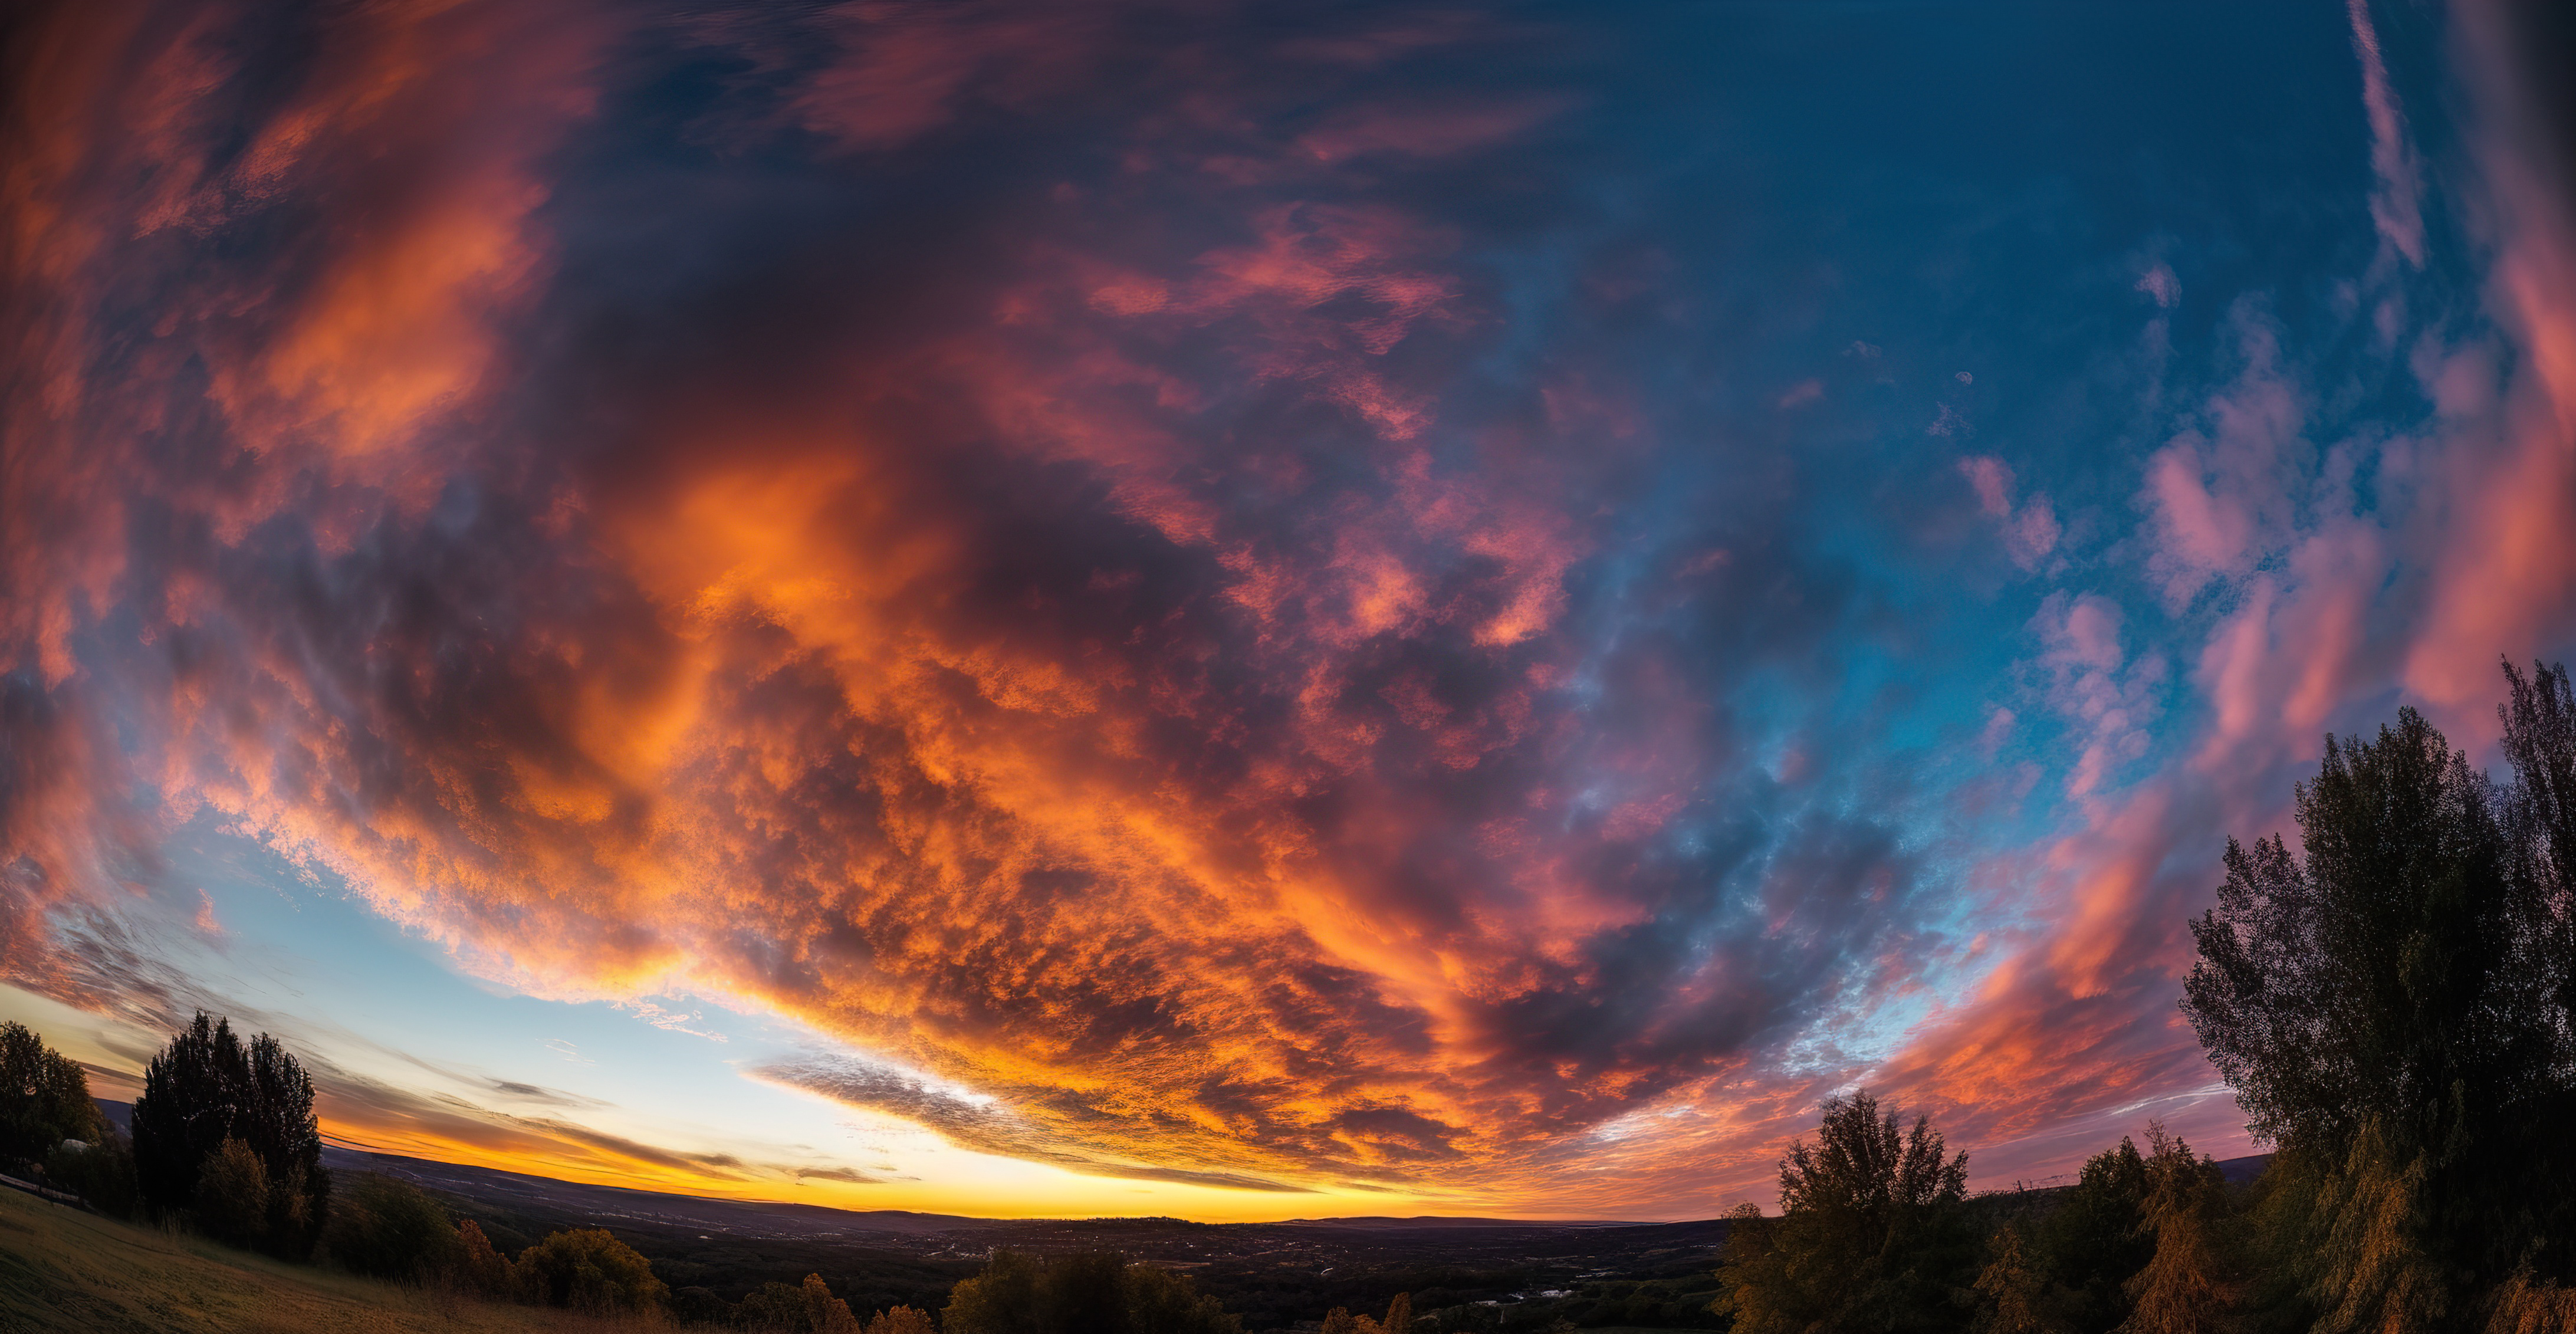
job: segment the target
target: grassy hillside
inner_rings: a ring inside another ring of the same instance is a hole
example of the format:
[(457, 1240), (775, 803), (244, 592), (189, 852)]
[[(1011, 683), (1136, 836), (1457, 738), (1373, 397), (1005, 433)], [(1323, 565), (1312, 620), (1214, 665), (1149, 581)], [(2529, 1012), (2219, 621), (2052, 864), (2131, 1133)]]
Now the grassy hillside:
[(561, 1311), (488, 1304), (279, 1263), (197, 1238), (130, 1226), (50, 1203), (14, 1190), (0, 1189), (0, 1334), (60, 1330), (82, 1334), (331, 1334), (533, 1334), (537, 1331), (618, 1331), (638, 1328), (634, 1323), (586, 1320)]

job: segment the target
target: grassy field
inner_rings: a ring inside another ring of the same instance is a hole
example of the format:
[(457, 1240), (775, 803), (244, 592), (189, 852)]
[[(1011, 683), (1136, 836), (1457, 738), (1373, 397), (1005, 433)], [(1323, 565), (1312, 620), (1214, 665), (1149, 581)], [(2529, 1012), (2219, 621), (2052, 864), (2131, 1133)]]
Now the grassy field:
[(123, 1224), (0, 1188), (0, 1334), (28, 1331), (75, 1331), (79, 1334), (309, 1334), (532, 1334), (536, 1331), (629, 1332), (641, 1324), (587, 1319), (560, 1311), (492, 1304), (288, 1265), (191, 1237)]

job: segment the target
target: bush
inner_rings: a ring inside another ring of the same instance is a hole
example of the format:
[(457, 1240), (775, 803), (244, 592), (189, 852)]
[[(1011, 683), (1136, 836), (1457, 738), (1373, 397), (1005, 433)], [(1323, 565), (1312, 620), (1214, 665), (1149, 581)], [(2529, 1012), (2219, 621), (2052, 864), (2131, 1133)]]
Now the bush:
[(45, 1177), (54, 1188), (77, 1194), (98, 1211), (118, 1218), (133, 1218), (141, 1203), (136, 1184), (136, 1170), (130, 1142), (110, 1131), (98, 1142), (76, 1146), (73, 1140), (58, 1146), (45, 1160)]
[(680, 1323), (720, 1325), (732, 1323), (734, 1307), (713, 1290), (702, 1286), (686, 1286), (673, 1291), (668, 1308), (672, 1317)]
[(324, 1248), (333, 1262), (353, 1272), (381, 1279), (422, 1282), (460, 1269), (465, 1249), (458, 1229), (438, 1202), (412, 1183), (383, 1174), (367, 1173), (351, 1182), (335, 1203), (325, 1229)]
[(797, 1286), (769, 1281), (746, 1296), (735, 1312), (735, 1322), (739, 1328), (771, 1334), (860, 1334), (861, 1327), (844, 1299), (834, 1297), (818, 1274), (810, 1274)]
[(462, 1289), (487, 1298), (504, 1298), (512, 1294), (514, 1285), (511, 1266), (476, 1222), (469, 1219), (458, 1222), (455, 1279)]
[(257, 1247), (268, 1235), (270, 1185), (263, 1162), (245, 1141), (232, 1137), (207, 1156), (195, 1174), (194, 1208), (199, 1227), (214, 1239), (228, 1245), (245, 1248)]
[(604, 1229), (575, 1229), (555, 1232), (522, 1253), (512, 1268), (513, 1281), (522, 1299), (535, 1304), (569, 1308), (597, 1315), (660, 1309), (668, 1295), (668, 1287), (652, 1273), (645, 1258)]

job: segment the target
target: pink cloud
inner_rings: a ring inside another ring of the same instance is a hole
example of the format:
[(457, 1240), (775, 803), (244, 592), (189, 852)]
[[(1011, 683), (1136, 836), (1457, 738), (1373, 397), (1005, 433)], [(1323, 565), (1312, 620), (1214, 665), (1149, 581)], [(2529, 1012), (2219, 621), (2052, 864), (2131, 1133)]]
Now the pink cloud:
[(2371, 216), (2381, 236), (2414, 267), (2421, 270), (2425, 261), (2424, 227), (2420, 207), (2420, 170), (2406, 135), (2402, 112), (2389, 79), (2375, 27), (2369, 13), (2369, 0), (2346, 0), (2354, 49), (2362, 69), (2364, 102), (2371, 136), (2370, 162), (2378, 184), (2370, 199)]
[(2055, 549), (2062, 532), (2047, 494), (2036, 491), (2016, 509), (2012, 496), (2014, 477), (2008, 465), (1991, 456), (1972, 456), (1961, 459), (1957, 465), (1976, 493), (1982, 513), (1997, 522), (2009, 556), (2024, 571), (2034, 571)]
[(2180, 283), (2169, 265), (2159, 262), (2151, 267), (2136, 280), (2133, 290), (2149, 295), (2160, 309), (2170, 309), (2178, 303), (2180, 295)]

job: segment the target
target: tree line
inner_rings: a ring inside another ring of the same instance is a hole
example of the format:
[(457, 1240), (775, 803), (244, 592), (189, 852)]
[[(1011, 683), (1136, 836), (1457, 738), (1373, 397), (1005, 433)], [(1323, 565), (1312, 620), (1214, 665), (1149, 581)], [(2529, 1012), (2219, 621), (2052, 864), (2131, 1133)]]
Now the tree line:
[(2523, 674), (2508, 662), (2499, 716), (2510, 781), (2491, 780), (2411, 708), (2373, 737), (2327, 738), (2318, 776), (2293, 790), (2298, 847), (2278, 836), (2227, 846), (2216, 905), (2191, 924), (2198, 951), (2180, 1006), (2272, 1156), (2261, 1176), (2240, 1187), (2151, 1122), (2144, 1153), (2129, 1139), (2087, 1161), (2073, 1188), (1969, 1199), (1963, 1155), (1949, 1155), (1927, 1116), (1907, 1122), (1863, 1093), (1828, 1101), (1814, 1144), (1798, 1142), (1781, 1165), (1780, 1214), (1741, 1209), (1726, 1244), (1716, 1308), (1742, 1334), (1974, 1331), (1984, 1334), (2532, 1334), (2576, 1330), (2576, 767), (2576, 700), (2563, 664)]

